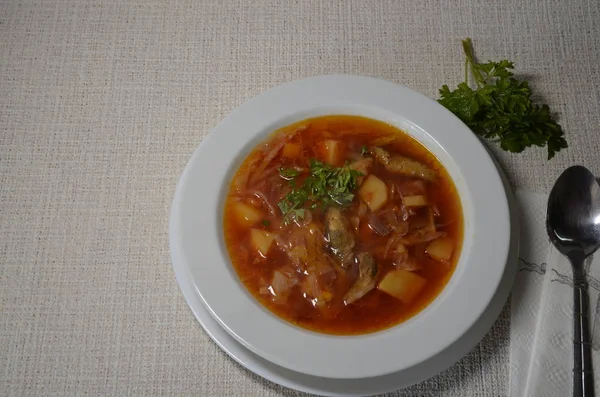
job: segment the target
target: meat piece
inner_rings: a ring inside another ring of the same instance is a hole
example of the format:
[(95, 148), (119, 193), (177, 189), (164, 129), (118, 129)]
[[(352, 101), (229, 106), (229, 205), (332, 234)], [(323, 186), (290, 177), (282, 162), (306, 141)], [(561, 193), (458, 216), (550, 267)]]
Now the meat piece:
[(383, 165), (386, 166), (390, 161), (390, 154), (385, 150), (379, 147), (373, 146), (369, 147), (369, 152), (373, 158)]
[(375, 287), (377, 271), (377, 266), (372, 256), (368, 253), (358, 253), (357, 258), (359, 269), (359, 273), (358, 278), (343, 298), (346, 305), (350, 304), (361, 298)]
[(345, 269), (352, 263), (353, 257), (353, 253), (352, 251), (355, 245), (355, 238), (350, 223), (343, 214), (341, 209), (336, 207), (331, 207), (326, 211), (325, 218), (325, 226), (326, 238), (328, 242), (328, 247), (334, 257), (338, 259), (341, 267)]
[(357, 183), (359, 187), (361, 185), (365, 177), (369, 172), (373, 164), (373, 159), (366, 157), (357, 160), (353, 162), (353, 163), (349, 165), (350, 169), (360, 172), (362, 175), (357, 178)]
[(421, 178), (430, 181), (434, 181), (436, 177), (435, 172), (428, 167), (414, 160), (398, 155), (399, 156), (394, 156), (386, 166), (386, 169), (391, 172), (411, 177)]
[(377, 147), (370, 147), (369, 150), (370, 154), (379, 162), (384, 165), (386, 169), (390, 172), (410, 177), (419, 178), (430, 181), (434, 181), (436, 178), (435, 172), (420, 162), (398, 155), (392, 156), (384, 149)]

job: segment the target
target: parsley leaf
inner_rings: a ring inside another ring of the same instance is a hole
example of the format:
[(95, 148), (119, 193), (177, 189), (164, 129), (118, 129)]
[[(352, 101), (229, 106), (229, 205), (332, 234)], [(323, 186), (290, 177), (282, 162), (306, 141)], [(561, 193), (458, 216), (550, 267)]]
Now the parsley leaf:
[(315, 159), (310, 159), (310, 173), (299, 187), (294, 184), (291, 191), (287, 194), (285, 198), (278, 203), (278, 207), (284, 216), (284, 222), (288, 222), (290, 218), (302, 219), (305, 215), (305, 205), (312, 209), (319, 208), (325, 208), (332, 205), (348, 206), (354, 200), (354, 191), (357, 187), (357, 177), (363, 175), (359, 172), (351, 169), (348, 163), (341, 167), (333, 167)]
[[(497, 62), (477, 63), (473, 55), (471, 38), (462, 41), (465, 57), (465, 81), (459, 84), (452, 92), (446, 84), (439, 89), (440, 98), (438, 102), (450, 110), (458, 117), (475, 133), (485, 138), (499, 141), (502, 150), (518, 153), (531, 146), (547, 146), (549, 160), (560, 150), (568, 147), (562, 128), (552, 117), (548, 105), (535, 105), (531, 100), (532, 92), (527, 82), (518, 80), (513, 77), (513, 63), (506, 60)], [(468, 84), (471, 75), (476, 85), (475, 90)]]

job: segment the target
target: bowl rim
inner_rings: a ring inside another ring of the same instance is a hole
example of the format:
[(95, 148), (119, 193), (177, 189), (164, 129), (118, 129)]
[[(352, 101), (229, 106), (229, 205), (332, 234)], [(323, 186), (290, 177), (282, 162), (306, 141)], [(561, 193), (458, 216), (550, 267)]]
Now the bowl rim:
[[(173, 201), (170, 226), (170, 246), (188, 265), (196, 291), (211, 314), (226, 331), (251, 351), (276, 364), (298, 372), (330, 378), (363, 378), (383, 375), (409, 368), (437, 354), (460, 338), (478, 319), (496, 292), (507, 262), (510, 237), (510, 220), (506, 195), (498, 172), (486, 149), (475, 135), (455, 116), (436, 102), (401, 85), (369, 77), (334, 75), (314, 77), (287, 83), (269, 90), (241, 105), (214, 128), (192, 155), (178, 183)], [(288, 323), (266, 309), (245, 289), (232, 268), (222, 234), (223, 202), (231, 177), (249, 151), (274, 130), (300, 120), (324, 114), (353, 114), (377, 119), (397, 126), (420, 141), (439, 158), (457, 187), (465, 220), (462, 252), (453, 275), (439, 295), (417, 315), (397, 326), (375, 333), (353, 336), (338, 336), (316, 333)]]

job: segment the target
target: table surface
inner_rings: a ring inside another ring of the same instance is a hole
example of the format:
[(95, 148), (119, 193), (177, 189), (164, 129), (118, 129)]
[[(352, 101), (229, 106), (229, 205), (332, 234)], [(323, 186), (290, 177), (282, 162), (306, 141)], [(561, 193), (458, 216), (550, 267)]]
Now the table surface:
[[(110, 395), (295, 396), (301, 394), (267, 382), (236, 364), (211, 341), (194, 319), (177, 286), (169, 259), (167, 225), (173, 189), (192, 151), (215, 124), (242, 102), (279, 83), (314, 75), (341, 73), (374, 76), (406, 85), (435, 99), (441, 84), (457, 84), (464, 74), (460, 39), (471, 36), (480, 59), (509, 59), (516, 63), (518, 75), (527, 77), (537, 94), (558, 114), (571, 146), (548, 163), (544, 149), (532, 149), (521, 155), (507, 154), (490, 145), (514, 187), (546, 192), (563, 168), (579, 162), (600, 173), (600, 2), (592, 0), (487, 1), (483, 0), (365, 1), (236, 1), (78, 0), (32, 1), (4, 0), (0, 5), (0, 389), (9, 395)], [(509, 314), (507, 308), (491, 332), (472, 352), (444, 373), (395, 395), (404, 396), (506, 396), (509, 379)]]

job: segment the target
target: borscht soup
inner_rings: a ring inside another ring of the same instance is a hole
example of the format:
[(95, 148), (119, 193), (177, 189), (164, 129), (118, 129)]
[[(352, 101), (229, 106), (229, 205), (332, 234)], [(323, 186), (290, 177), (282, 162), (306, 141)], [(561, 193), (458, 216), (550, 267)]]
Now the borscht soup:
[(392, 125), (359, 116), (335, 115), (308, 119), (277, 130), (250, 152), (232, 178), (226, 198), (223, 221), (225, 241), (233, 267), (242, 283), (259, 302), (275, 315), (296, 325), (317, 332), (341, 335), (370, 333), (394, 326), (417, 314), (436, 298), (451, 277), (460, 254), (463, 236), (463, 218), (460, 200), (453, 182), (439, 160), (415, 139)]

